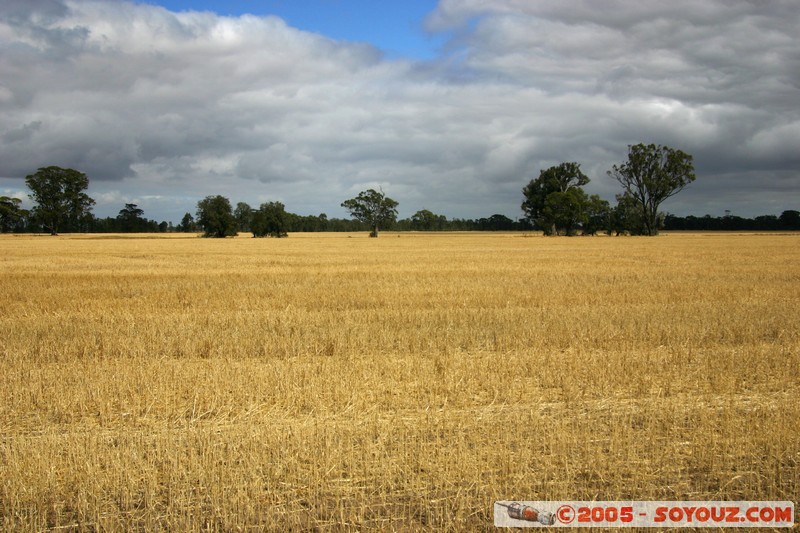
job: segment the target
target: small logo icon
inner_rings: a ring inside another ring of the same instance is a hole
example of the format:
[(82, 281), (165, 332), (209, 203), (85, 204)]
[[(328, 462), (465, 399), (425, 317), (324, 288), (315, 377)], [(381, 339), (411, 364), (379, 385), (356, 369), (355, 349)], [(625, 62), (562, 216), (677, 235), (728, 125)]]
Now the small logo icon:
[(524, 505), (518, 502), (513, 502), (509, 504), (506, 504), (498, 502), (497, 505), (507, 508), (508, 516), (513, 519), (531, 522), (537, 522), (543, 525), (553, 525), (555, 522), (555, 517), (552, 513), (540, 510), (530, 506)]

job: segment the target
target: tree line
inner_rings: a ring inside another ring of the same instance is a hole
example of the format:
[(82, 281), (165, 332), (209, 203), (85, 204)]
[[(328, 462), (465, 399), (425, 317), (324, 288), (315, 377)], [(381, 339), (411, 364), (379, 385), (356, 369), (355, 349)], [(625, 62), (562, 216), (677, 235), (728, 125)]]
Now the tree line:
[(225, 237), (248, 231), (255, 237), (286, 237), (289, 232), (368, 231), (375, 238), (383, 228), (401, 231), (510, 231), (539, 230), (548, 235), (593, 235), (603, 231), (608, 234), (657, 235), (660, 230), (800, 230), (800, 211), (786, 210), (780, 216), (766, 215), (750, 219), (734, 216), (727, 212), (724, 217), (680, 217), (659, 211), (661, 203), (684, 189), (696, 179), (691, 154), (665, 146), (640, 144), (628, 146), (628, 160), (612, 167), (606, 174), (622, 186), (614, 206), (597, 195), (588, 195), (583, 188), (590, 181), (577, 162), (564, 162), (543, 170), (522, 189), (523, 199), (521, 206), (524, 217), (514, 220), (500, 214), (478, 219), (449, 219), (425, 209), (406, 219), (397, 220), (398, 202), (390, 198), (381, 190), (369, 189), (340, 203), (351, 215), (350, 219), (328, 218), (325, 214), (305, 216), (287, 212), (281, 202), (265, 202), (256, 208), (239, 201), (234, 208), (228, 198), (220, 195), (209, 196), (198, 202), (195, 214), (185, 213), (179, 224), (173, 226), (172, 222), (148, 220), (137, 204), (126, 203), (116, 217), (97, 218), (91, 212), (95, 202), (86, 192), (89, 182), (87, 176), (79, 171), (52, 166), (43, 168), (24, 178), (36, 205), (30, 210), (23, 209), (18, 198), (0, 196), (0, 232), (48, 232), (54, 235), (60, 232), (174, 232), (201, 233), (207, 237)]
[(302, 216), (287, 211), (281, 202), (267, 202), (255, 209), (245, 202), (238, 202), (235, 208), (225, 196), (210, 196), (199, 202), (196, 217), (187, 212), (173, 231), (194, 233), (203, 231), (206, 236), (217, 237), (232, 236), (239, 233), (252, 233), (254, 237), (283, 237), (292, 232), (356, 232), (367, 231), (375, 238), (383, 228), (396, 231), (512, 231), (533, 230), (532, 225), (525, 220), (513, 220), (501, 214), (495, 214), (487, 218), (473, 219), (448, 218), (426, 210), (417, 211), (412, 217), (398, 220), (390, 198), (381, 211), (381, 203), (387, 200), (383, 193), (371, 189), (363, 192), (357, 197), (346, 202), (356, 211), (351, 219), (328, 218), (326, 214)]
[(707, 215), (700, 217), (690, 215), (684, 217), (668, 214), (664, 216), (664, 230), (682, 231), (773, 231), (800, 230), (800, 210), (785, 210), (779, 216), (773, 215), (763, 215), (752, 218), (746, 218), (729, 214), (718, 217)]

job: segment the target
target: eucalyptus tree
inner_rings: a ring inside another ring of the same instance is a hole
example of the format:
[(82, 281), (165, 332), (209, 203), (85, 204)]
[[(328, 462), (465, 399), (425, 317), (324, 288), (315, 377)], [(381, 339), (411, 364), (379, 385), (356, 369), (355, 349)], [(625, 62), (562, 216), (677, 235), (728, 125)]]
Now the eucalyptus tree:
[(378, 237), (379, 229), (395, 222), (397, 215), (397, 210), (398, 202), (388, 197), (382, 192), (375, 191), (374, 189), (369, 189), (360, 193), (357, 197), (347, 200), (340, 205), (348, 210), (353, 218), (368, 225), (371, 228), (370, 237)]
[(692, 156), (682, 151), (665, 146), (652, 144), (629, 145), (628, 161), (618, 166), (614, 165), (608, 174), (622, 185), (625, 195), (635, 200), (643, 226), (643, 234), (653, 236), (659, 233), (659, 206), (667, 199), (681, 191), (696, 179)]
[(86, 174), (73, 169), (67, 169), (55, 166), (39, 168), (34, 174), (26, 176), (25, 181), (31, 192), (29, 196), (37, 204), (33, 209), (33, 215), (53, 235), (57, 235), (60, 228), (67, 226), (71, 229), (78, 229), (82, 223), (90, 216), (92, 207), (96, 202), (85, 192), (89, 184)]

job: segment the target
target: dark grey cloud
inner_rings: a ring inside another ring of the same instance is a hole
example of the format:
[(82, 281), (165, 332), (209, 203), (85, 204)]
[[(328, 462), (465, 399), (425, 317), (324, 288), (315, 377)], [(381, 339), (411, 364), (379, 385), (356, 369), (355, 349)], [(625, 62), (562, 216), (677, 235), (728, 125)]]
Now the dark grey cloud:
[(0, 6), (0, 20), (7, 21), (16, 25), (51, 24), (68, 14), (68, 7), (60, 0), (5, 0)]
[(207, 194), (225, 194), (235, 201), (282, 200), (291, 211), (344, 216), (338, 204), (367, 187), (380, 187), (401, 202), (401, 217), (424, 207), (453, 217), (518, 216), (522, 187), (542, 169), (563, 161), (579, 161), (592, 180), (588, 190), (612, 200), (619, 187), (604, 173), (626, 157), (627, 145), (642, 142), (666, 144), (694, 154), (699, 180), (664, 207), (676, 213), (719, 214), (732, 206), (743, 216), (797, 207), (800, 130), (800, 52), (795, 35), (800, 13), (792, 1), (757, 2), (712, 0), (653, 2), (613, 0), (600, 6), (590, 0), (443, 0), (427, 20), (428, 30), (447, 32), (452, 37), (439, 58), (430, 61), (388, 60), (372, 46), (336, 41), (292, 28), (278, 17), (220, 17), (210, 13), (173, 13), (157, 7), (114, 0), (12, 0), (0, 5), (0, 190), (20, 195), (23, 176), (43, 165), (73, 166), (89, 174), (99, 213), (115, 214), (123, 202), (137, 199), (149, 216), (177, 220)]
[(36, 131), (40, 130), (42, 125), (42, 121), (35, 121), (28, 124), (24, 124), (18, 128), (7, 131), (2, 137), (2, 141), (7, 144), (21, 143), (28, 142)]

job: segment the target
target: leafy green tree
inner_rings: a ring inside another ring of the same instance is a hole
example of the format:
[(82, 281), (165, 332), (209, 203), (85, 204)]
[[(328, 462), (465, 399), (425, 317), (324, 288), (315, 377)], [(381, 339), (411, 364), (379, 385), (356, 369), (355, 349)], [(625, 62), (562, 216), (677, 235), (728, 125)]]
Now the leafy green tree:
[(505, 215), (499, 214), (494, 214), (487, 218), (481, 218), (476, 221), (477, 229), (481, 231), (510, 231), (514, 229), (514, 221)]
[(264, 237), (269, 236), (279, 238), (287, 236), (288, 220), (288, 213), (286, 213), (284, 204), (277, 202), (262, 203), (258, 210), (252, 212), (251, 230), (254, 237)]
[(800, 229), (800, 211), (794, 210), (784, 210), (779, 217), (780, 222), (784, 227), (785, 229), (796, 230)]
[(587, 220), (586, 207), (588, 199), (584, 191), (579, 187), (572, 187), (563, 192), (557, 191), (547, 195), (542, 213), (543, 218), (549, 221), (556, 228), (563, 231), (565, 235), (570, 236), (575, 235), (578, 226)]
[[(544, 231), (546, 235), (556, 235), (562, 229), (568, 234), (573, 226), (580, 221), (582, 208), (575, 203), (585, 196), (581, 187), (588, 183), (589, 179), (580, 169), (580, 165), (575, 162), (565, 162), (541, 171), (538, 178), (530, 181), (528, 185), (523, 188), (525, 199), (521, 206), (527, 217), (535, 226)], [(548, 197), (552, 194), (558, 194), (548, 203)], [(580, 194), (568, 193), (572, 190), (578, 190)]]
[(641, 210), (638, 203), (635, 198), (627, 194), (619, 194), (616, 196), (617, 204), (611, 211), (611, 220), (610, 229), (618, 236), (627, 232), (632, 235), (642, 235), (644, 232), (644, 227)]
[(234, 217), (236, 218), (238, 231), (251, 231), (251, 223), (253, 214), (253, 210), (250, 205), (244, 202), (238, 202), (234, 211)]
[(328, 218), (326, 213), (320, 213), (317, 218), (314, 231), (328, 231)]
[(184, 232), (188, 233), (195, 232), (197, 228), (194, 218), (191, 214), (187, 212), (184, 215), (181, 221), (178, 225), (176, 229), (180, 232)]
[(439, 231), (443, 229), (446, 224), (447, 220), (445, 216), (435, 214), (428, 210), (424, 209), (416, 212), (410, 219), (411, 225), (411, 229), (419, 231)]
[(638, 144), (629, 146), (628, 161), (619, 166), (614, 165), (608, 174), (622, 185), (625, 193), (636, 201), (643, 224), (643, 235), (656, 236), (659, 230), (659, 206), (667, 199), (675, 195), (696, 179), (692, 156), (679, 150), (664, 146)]
[(397, 214), (397, 210), (398, 202), (388, 197), (382, 192), (375, 191), (374, 189), (368, 189), (367, 191), (363, 191), (355, 198), (347, 200), (340, 205), (348, 210), (355, 219), (366, 224), (371, 228), (370, 237), (378, 237), (379, 229), (395, 222)]
[(119, 224), (120, 231), (125, 232), (141, 232), (148, 231), (149, 221), (143, 217), (144, 211), (136, 206), (138, 204), (126, 203), (124, 208), (120, 210), (117, 216), (117, 220)]
[(14, 230), (28, 215), (27, 210), (21, 208), (21, 200), (17, 198), (5, 196), (0, 196), (0, 231), (6, 233)]
[(237, 223), (232, 211), (232, 207), (228, 198), (219, 195), (215, 196), (209, 196), (197, 203), (197, 223), (204, 232), (204, 237), (212, 237), (221, 238), (237, 235)]
[(55, 166), (39, 168), (36, 173), (26, 176), (25, 181), (31, 192), (29, 196), (37, 203), (33, 210), (34, 215), (53, 235), (57, 235), (60, 227), (65, 224), (75, 229), (88, 218), (95, 201), (84, 192), (88, 188), (89, 180), (85, 174), (72, 169), (66, 169)]
[(583, 231), (584, 235), (595, 235), (598, 231), (605, 230), (610, 230), (611, 222), (611, 208), (609, 202), (601, 198), (597, 195), (591, 195), (586, 205), (586, 219), (583, 224)]

